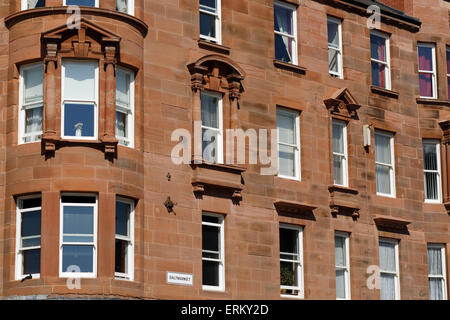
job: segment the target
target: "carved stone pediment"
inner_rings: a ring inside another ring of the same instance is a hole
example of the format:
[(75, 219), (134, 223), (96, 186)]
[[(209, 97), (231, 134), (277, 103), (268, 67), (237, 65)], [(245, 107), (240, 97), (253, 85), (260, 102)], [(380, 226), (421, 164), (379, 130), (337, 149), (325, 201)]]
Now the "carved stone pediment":
[(358, 119), (357, 110), (361, 107), (356, 100), (351, 94), (347, 88), (341, 88), (333, 93), (331, 96), (324, 100), (324, 103), (331, 115), (336, 116), (342, 118), (346, 120), (354, 119)]

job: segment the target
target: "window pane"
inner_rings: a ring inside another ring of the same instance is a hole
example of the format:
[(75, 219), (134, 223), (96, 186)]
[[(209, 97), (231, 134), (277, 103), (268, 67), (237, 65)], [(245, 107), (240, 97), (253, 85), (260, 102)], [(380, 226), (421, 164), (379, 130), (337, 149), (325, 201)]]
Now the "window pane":
[(206, 36), (214, 38), (216, 37), (215, 22), (215, 16), (207, 14), (206, 14), (202, 12), (200, 14), (200, 34)]
[(437, 200), (439, 199), (438, 186), (438, 177), (439, 179), (438, 173), (430, 172), (426, 172), (424, 173), (425, 187), (425, 198), (428, 200)]
[(66, 0), (66, 5), (71, 5), (88, 6), (95, 7), (95, 0)]
[(202, 284), (204, 285), (215, 286), (219, 286), (219, 262), (209, 261), (202, 260)]
[(396, 272), (396, 265), (395, 248), (395, 244), (393, 243), (383, 242), (379, 242), (379, 250), (380, 266), (381, 270), (386, 271)]
[(447, 48), (446, 52), (447, 68), (447, 74), (450, 75), (450, 48)]
[(372, 34), (370, 35), (371, 49), (371, 58), (374, 59), (386, 62), (386, 39), (382, 37)]
[(119, 235), (125, 236), (129, 236), (128, 224), (129, 222), (130, 213), (131, 211), (130, 204), (118, 201), (116, 203), (116, 234)]
[(345, 271), (343, 270), (336, 270), (336, 297), (341, 299), (345, 299), (346, 298), (345, 277)]
[(345, 153), (344, 146), (344, 125), (335, 121), (334, 120), (332, 125), (333, 131), (333, 152), (343, 154)]
[(117, 11), (127, 13), (128, 11), (128, 0), (116, 0), (116, 9)]
[(298, 263), (280, 261), (280, 284), (283, 286), (297, 286), (299, 285), (298, 272)]
[(437, 170), (437, 145), (434, 143), (423, 143), (423, 148), (424, 168), (426, 170)]
[(394, 275), (386, 274), (381, 274), (380, 278), (380, 282), (381, 292), (380, 290), (381, 296), (381, 300), (394, 300), (395, 298), (395, 279)]
[(21, 204), (20, 209), (25, 209), (37, 207), (41, 207), (41, 198), (39, 197), (37, 198), (23, 199), (21, 200)]
[(40, 249), (35, 249), (33, 250), (27, 250), (23, 251), (23, 273), (24, 275), (33, 274), (39, 274), (40, 272)]
[(82, 235), (70, 236), (64, 235), (63, 238), (63, 242), (82, 243), (90, 243), (94, 242), (94, 237), (90, 235)]
[(94, 208), (89, 206), (90, 207), (68, 206), (63, 206), (63, 234), (71, 234), (94, 235)]
[(384, 163), (387, 164), (391, 164), (391, 149), (390, 145), (391, 137), (388, 136), (375, 133), (375, 154), (376, 162)]
[(29, 9), (41, 7), (45, 7), (45, 0), (27, 0), (27, 9)]
[(202, 121), (202, 125), (205, 126), (213, 128), (219, 128), (219, 119), (218, 110), (219, 98), (217, 97), (202, 93), (201, 96), (201, 105), (202, 109), (201, 113)]
[(288, 37), (275, 34), (275, 59), (285, 62), (292, 63), (292, 51), (294, 43), (293, 39)]
[(39, 234), (38, 236), (32, 238), (28, 238), (22, 239), (22, 248), (24, 248), (35, 247), (40, 246), (41, 242), (41, 238)]
[(130, 75), (120, 70), (117, 70), (116, 79), (116, 103), (121, 106), (128, 108), (129, 108), (130, 102), (129, 90), (130, 88)]
[(206, 225), (202, 225), (202, 248), (203, 250), (214, 251), (219, 253), (220, 251), (220, 231), (219, 227), (210, 226)]
[(448, 86), (448, 98), (450, 101), (450, 75), (447, 80)]
[(337, 47), (339, 47), (339, 36), (338, 32), (339, 28), (337, 27), (340, 26), (336, 23), (329, 20), (327, 21), (328, 39), (328, 43)]
[(284, 176), (294, 177), (296, 176), (295, 167), (295, 148), (289, 146), (279, 145), (279, 166), (278, 170), (279, 174), (283, 175)]
[(200, 5), (205, 6), (212, 8), (216, 8), (216, 0), (200, 0)]
[(297, 143), (296, 138), (296, 131), (295, 133), (296, 127), (296, 118), (294, 114), (288, 114), (280, 112), (278, 112), (277, 115), (277, 120), (278, 138), (279, 142), (281, 142), (291, 144), (295, 144)]
[(336, 266), (346, 266), (346, 257), (345, 242), (345, 238), (341, 237), (335, 237), (335, 262)]
[(74, 137), (94, 137), (95, 132), (94, 122), (95, 112), (95, 108), (93, 104), (90, 105), (65, 103), (64, 107), (64, 135)]
[(378, 86), (384, 88), (386, 87), (386, 76), (385, 65), (384, 65), (374, 62), (371, 63), (372, 69), (372, 83), (374, 86)]
[(420, 96), (425, 97), (432, 97), (433, 95), (433, 89), (432, 78), (432, 74), (428, 74), (420, 73), (419, 75), (420, 95)]
[(96, 64), (92, 63), (84, 62), (78, 62), (64, 61), (65, 71), (64, 96), (64, 100), (89, 101), (95, 101), (95, 91), (96, 87), (95, 78), (95, 70)]
[(220, 223), (220, 218), (218, 217), (206, 215), (202, 215), (202, 220), (203, 222)]
[(213, 130), (208, 129), (204, 129), (202, 130), (203, 134), (202, 151), (204, 160), (210, 162), (218, 162), (218, 147), (217, 142), (219, 141), (220, 137), (218, 132)]
[(43, 107), (38, 107), (34, 108), (30, 108), (25, 110), (25, 134), (36, 132), (42, 132), (43, 114)]
[(280, 252), (287, 253), (299, 254), (298, 240), (299, 232), (298, 230), (289, 229), (285, 228), (280, 228)]
[(442, 279), (430, 278), (429, 281), (429, 290), (430, 300), (443, 300), (443, 281)]
[(390, 168), (385, 166), (380, 165), (376, 165), (376, 184), (377, 192), (385, 194), (391, 194), (390, 173)]
[(292, 17), (293, 13), (292, 10), (275, 4), (274, 7), (274, 27), (275, 31), (277, 31), (285, 33), (292, 35), (293, 33), (293, 28)]
[(63, 272), (68, 272), (68, 268), (71, 266), (77, 266), (80, 268), (80, 272), (93, 272), (93, 256), (94, 246), (66, 245), (63, 245), (62, 252), (63, 250), (62, 257), (62, 264)]
[(35, 210), (37, 211), (23, 212), (22, 214), (21, 235), (22, 237), (26, 237), (40, 235), (41, 233), (41, 210)]
[(23, 70), (24, 86), (24, 103), (27, 104), (43, 101), (43, 65), (38, 66), (33, 68)]
[(343, 162), (344, 158), (343, 157), (338, 155), (334, 155), (334, 184), (341, 185), (345, 184), (344, 183), (344, 167)]
[(336, 72), (334, 73), (339, 73), (339, 62), (338, 57), (339, 59), (339, 54), (337, 50), (332, 49), (328, 49), (329, 65), (329, 71)]
[(96, 197), (92, 196), (76, 196), (66, 195), (62, 195), (61, 198), (61, 202), (66, 203), (92, 203), (92, 204), (96, 203)]
[(116, 239), (115, 242), (115, 272), (122, 273), (126, 273), (128, 272), (127, 267), (127, 258), (128, 242), (126, 241)]
[(433, 51), (431, 47), (418, 46), (419, 64), (419, 70), (424, 71), (433, 71), (433, 66), (432, 62), (433, 56)]
[(429, 275), (443, 275), (442, 264), (442, 251), (440, 248), (432, 247), (428, 247), (428, 271)]
[(116, 114), (116, 135), (120, 137), (127, 138), (128, 136), (127, 131), (128, 133), (127, 122), (127, 117), (129, 116), (125, 113), (117, 111)]

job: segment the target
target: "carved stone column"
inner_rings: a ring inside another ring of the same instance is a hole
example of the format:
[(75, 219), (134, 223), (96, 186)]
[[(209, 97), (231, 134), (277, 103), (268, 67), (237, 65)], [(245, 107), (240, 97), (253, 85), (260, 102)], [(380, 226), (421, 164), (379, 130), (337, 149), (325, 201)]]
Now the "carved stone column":
[(105, 59), (104, 61), (105, 73), (105, 123), (103, 136), (101, 140), (105, 145), (105, 153), (115, 153), (116, 146), (118, 141), (115, 137), (116, 108), (116, 48), (113, 46), (105, 47)]
[(241, 88), (241, 83), (242, 77), (238, 75), (235, 74), (231, 74), (227, 79), (229, 86), (230, 109), (230, 120), (231, 118), (230, 125), (231, 129), (235, 129), (239, 128), (239, 122), (238, 111), (239, 107), (238, 103), (241, 93), (240, 94)]
[(42, 140), (44, 144), (44, 150), (47, 152), (53, 152), (56, 148), (56, 143), (59, 139), (56, 132), (56, 118), (57, 108), (56, 83), (57, 61), (57, 43), (46, 43), (46, 55), (44, 59), (46, 78), (46, 86), (45, 90), (46, 98), (46, 103), (44, 107), (44, 114), (45, 118), (44, 127), (44, 132)]
[(443, 195), (443, 201), (447, 209), (450, 210), (450, 120), (446, 120), (439, 123), (439, 124), (443, 131), (442, 150), (442, 157), (441, 155), (442, 163), (442, 173)]

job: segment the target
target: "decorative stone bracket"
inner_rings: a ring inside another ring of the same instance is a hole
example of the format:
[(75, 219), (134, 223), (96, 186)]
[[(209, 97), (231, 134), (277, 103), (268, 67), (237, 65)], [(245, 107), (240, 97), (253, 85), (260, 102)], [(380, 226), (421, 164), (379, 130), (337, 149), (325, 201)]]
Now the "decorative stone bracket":
[(387, 216), (381, 215), (377, 215), (374, 217), (374, 221), (379, 231), (384, 231), (398, 233), (408, 233), (407, 227), (411, 222), (403, 219)]
[(337, 217), (338, 214), (351, 216), (354, 220), (360, 217), (360, 209), (357, 200), (358, 190), (346, 187), (332, 185), (328, 187), (330, 194), (330, 201), (329, 205), (331, 210), (332, 217)]
[(304, 203), (292, 201), (278, 200), (273, 203), (276, 209), (279, 214), (287, 214), (306, 219), (311, 220), (315, 220), (314, 211), (317, 207)]
[(330, 113), (333, 116), (347, 121), (353, 119), (358, 120), (357, 110), (361, 107), (353, 96), (352, 96), (347, 88), (342, 88), (333, 93), (330, 97), (324, 100), (324, 103), (327, 109)]

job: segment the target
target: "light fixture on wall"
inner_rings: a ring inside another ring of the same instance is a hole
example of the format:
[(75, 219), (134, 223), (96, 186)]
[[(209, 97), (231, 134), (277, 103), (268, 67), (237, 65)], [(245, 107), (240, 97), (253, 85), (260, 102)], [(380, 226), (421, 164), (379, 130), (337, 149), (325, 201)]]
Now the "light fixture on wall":
[(370, 125), (363, 125), (363, 130), (364, 144), (364, 148), (368, 149), (370, 147), (371, 143), (371, 132)]

